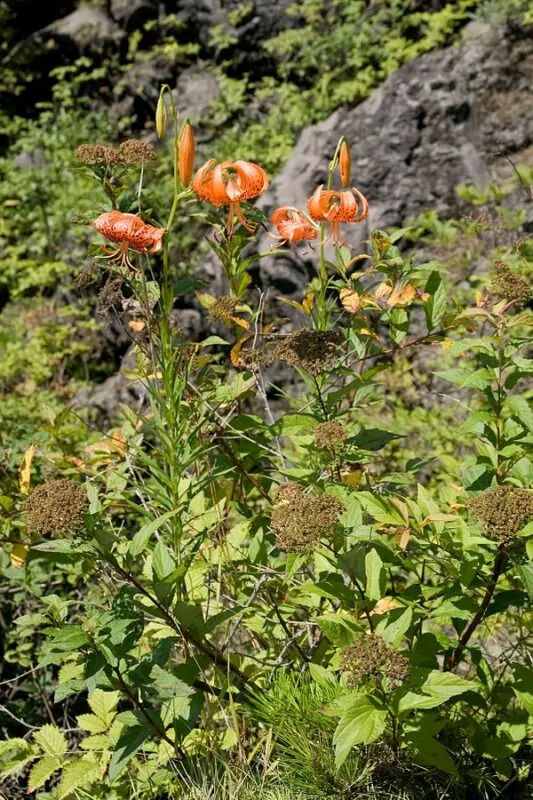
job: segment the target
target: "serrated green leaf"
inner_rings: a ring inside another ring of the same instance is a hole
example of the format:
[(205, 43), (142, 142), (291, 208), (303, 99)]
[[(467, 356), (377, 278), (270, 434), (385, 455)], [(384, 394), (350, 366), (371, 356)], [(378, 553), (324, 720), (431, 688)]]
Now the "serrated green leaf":
[(44, 785), (45, 782), (60, 768), (61, 764), (60, 760), (52, 756), (46, 755), (32, 766), (28, 778), (28, 790), (32, 792)]
[(107, 726), (111, 724), (115, 716), (118, 703), (120, 699), (120, 692), (116, 691), (104, 691), (100, 689), (96, 689), (88, 696), (88, 704), (95, 715)]
[(376, 629), (383, 639), (391, 644), (396, 644), (405, 634), (409, 629), (411, 625), (413, 617), (413, 612), (411, 608), (402, 609), (398, 608), (391, 611), (387, 617), (380, 622)]
[(95, 760), (90, 756), (85, 756), (82, 758), (71, 761), (64, 767), (61, 780), (57, 792), (58, 800), (62, 800), (70, 795), (77, 789), (88, 789), (93, 782), (99, 778), (99, 767)]
[(30, 761), (33, 755), (33, 750), (26, 740), (19, 738), (15, 738), (0, 742), (0, 777), (6, 776), (12, 772), (17, 771), (29, 761)]
[(387, 711), (377, 706), (375, 702), (369, 696), (356, 695), (342, 714), (334, 734), (333, 741), (335, 748), (335, 763), (337, 770), (342, 766), (353, 747), (359, 744), (369, 744), (377, 740), (382, 734), (386, 728)]
[(445, 312), (446, 308), (447, 294), (441, 276), (438, 271), (432, 271), (429, 276), (425, 286), (425, 292), (429, 293), (430, 297), (424, 304), (427, 326), (429, 331), (435, 330), (438, 326)]
[(151, 683), (151, 689), (155, 690), (160, 698), (166, 699), (176, 697), (186, 697), (196, 693), (196, 690), (166, 670), (157, 665), (152, 668), (150, 675)]
[(66, 754), (68, 748), (68, 744), (65, 736), (57, 727), (51, 724), (46, 724), (33, 734), (36, 742), (41, 748), (46, 755), (60, 759)]
[(355, 436), (347, 441), (359, 449), (373, 452), (378, 451), (391, 441), (404, 437), (402, 435), (379, 429), (367, 429), (361, 431)]
[(110, 737), (106, 734), (95, 734), (87, 737), (80, 742), (80, 748), (88, 751), (92, 750), (99, 751), (110, 749), (112, 743)]
[(92, 734), (97, 734), (105, 732), (108, 727), (105, 722), (94, 714), (80, 714), (76, 718), (79, 728)]

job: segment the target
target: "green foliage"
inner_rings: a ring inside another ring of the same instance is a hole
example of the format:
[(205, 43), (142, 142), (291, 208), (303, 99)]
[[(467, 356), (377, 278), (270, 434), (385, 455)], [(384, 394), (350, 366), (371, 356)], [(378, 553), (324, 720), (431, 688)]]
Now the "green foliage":
[[(364, 271), (349, 271), (340, 246), (334, 263), (322, 259), (301, 307), (308, 328), (298, 334), (271, 335), (262, 313), (247, 303), (249, 258), (243, 254), (253, 232), (229, 229), (220, 215), (211, 217), (218, 233), (212, 247), (220, 258), (231, 295), (222, 299), (200, 294), (202, 304), (225, 321), (226, 337), (210, 337), (194, 350), (168, 322), (175, 296), (194, 287), (194, 281), (175, 282), (180, 272), (165, 246), (159, 278), (113, 258), (102, 267), (129, 288), (150, 338), (138, 340), (136, 377), (146, 385), (151, 409), (127, 412), (108, 438), (87, 447), (68, 426), (69, 416), (50, 413), (47, 436), (14, 455), (11, 482), (6, 486), (4, 535), (11, 543), (2, 563), (3, 574), (16, 588), (12, 613), (20, 636), (8, 640), (9, 659), (57, 675), (53, 704), (75, 703), (76, 750), (67, 730), (37, 717), (31, 744), (13, 736), (5, 746), (5, 775), (29, 766), (28, 787), (61, 800), (78, 791), (126, 800), (133, 785), (137, 797), (180, 797), (175, 771), (189, 796), (211, 796), (194, 777), (209, 761), (219, 796), (234, 792), (231, 761), (245, 765), (239, 792), (287, 792), (305, 797), (406, 796), (415, 789), (425, 797), (495, 797), (511, 776), (526, 780), (533, 681), (518, 630), (528, 630), (528, 604), (532, 589), (533, 496), (522, 488), (531, 486), (531, 415), (526, 382), (533, 369), (527, 348), (532, 320), (523, 276), (530, 269), (528, 241), (498, 247), (495, 272), (483, 291), (474, 286), (459, 303), (453, 293), (453, 272), (435, 260), (415, 265), (396, 245), (402, 237), (434, 239), (456, 247), (458, 236), (477, 231), (474, 222), (442, 224), (432, 215), (397, 233), (374, 231)], [(83, 530), (66, 539), (32, 537), (23, 529), (24, 498), (40, 472), (46, 480), (44, 454), (57, 474), (84, 477), (89, 502)], [(280, 358), (292, 365), (308, 392), (287, 395), (276, 421), (270, 412), (261, 365)], [(409, 414), (424, 379), (443, 383), (462, 411), (432, 405), (435, 427), (425, 433), (423, 458), (413, 443), (428, 417)], [(511, 654), (491, 659), (486, 632), (495, 625), (515, 642)], [(417, 357), (410, 400), (398, 392), (397, 376)], [(84, 586), (82, 595), (50, 592), (50, 580), (61, 586)], [(275, 782), (265, 781), (258, 764), (277, 763)], [(175, 201), (186, 204), (192, 191), (175, 182)], [(249, 330), (256, 330), (256, 357), (249, 362)], [(16, 614), (17, 599), (32, 601), (25, 615)], [(129, 191), (126, 184), (115, 195), (119, 207)], [(50, 359), (63, 341), (51, 338)], [(165, 226), (173, 230), (175, 203)], [(502, 216), (511, 230), (518, 220)], [(439, 349), (434, 362), (423, 354)]]
[[(192, 203), (192, 191), (173, 180), (169, 142), (155, 166), (111, 175), (80, 166), (71, 153), (81, 142), (111, 142), (132, 123), (128, 118), (112, 130), (103, 115), (80, 104), (82, 93), (120, 73), (115, 96), (128, 94), (128, 73), (155, 55), (176, 66), (198, 56), (197, 45), (180, 41), (181, 22), (170, 15), (155, 50), (144, 50), (145, 30), (131, 33), (126, 61), (84, 59), (54, 72), (53, 102), (33, 121), (10, 119), (6, 131), (10, 143), (0, 162), (0, 290), (5, 301), (0, 316), (0, 509), (0, 591), (6, 697), (0, 705), (0, 774), (12, 794), (29, 789), (40, 800), (156, 800), (412, 798), (495, 799), (510, 786), (527, 794), (530, 777), (533, 677), (527, 652), (533, 584), (531, 357), (530, 279), (533, 262), (532, 241), (517, 234), (526, 214), (504, 206), (520, 179), (527, 189), (532, 173), (521, 166), (506, 186), (458, 188), (464, 201), (492, 215), (445, 221), (430, 211), (399, 232), (373, 231), (363, 270), (340, 245), (331, 263), (322, 250), (319, 271), (299, 304), (305, 339), (272, 329), (273, 315), (250, 298), (250, 231), (228, 227), (220, 209), (206, 211)], [(450, 40), (478, 4), (454, 1), (431, 13), (398, 2), (371, 8), (360, 2), (309, 0), (294, 8), (305, 24), (266, 43), (277, 72), (260, 80), (233, 77), (229, 60), (212, 67), (223, 90), (206, 130), (217, 134), (216, 156), (244, 155), (274, 169), (282, 163), (300, 129), (344, 103), (357, 103), (402, 62)], [(160, 255), (133, 255), (130, 269), (115, 259), (89, 261), (96, 285), (117, 279), (126, 300), (114, 310), (135, 342), (136, 365), (127, 376), (142, 383), (148, 398), (143, 407), (119, 409), (110, 429), (100, 430), (71, 404), (80, 386), (114, 371), (114, 363), (100, 363), (103, 346), (91, 293), (72, 290), (94, 233), (85, 224), (111, 205), (169, 231)], [(170, 323), (173, 306), (201, 287), (189, 273), (201, 255), (198, 238), (210, 224), (230, 296), (195, 295), (219, 327), (217, 334), (193, 344)], [(36, 485), (66, 477), (87, 489), (88, 507), (81, 532), (61, 539), (27, 530), (25, 502)], [(282, 360), (295, 379), (274, 387), (276, 410), (265, 387), (267, 366)], [(223, 28), (211, 31), (212, 47), (229, 54), (235, 42)], [(481, 253), (494, 266), (464, 282), (465, 271)], [(245, 23), (253, 8), (247, 3), (234, 10), (231, 25)], [(420, 240), (433, 253), (424, 263), (413, 257)], [(266, 224), (260, 213), (246, 208), (247, 219)]]

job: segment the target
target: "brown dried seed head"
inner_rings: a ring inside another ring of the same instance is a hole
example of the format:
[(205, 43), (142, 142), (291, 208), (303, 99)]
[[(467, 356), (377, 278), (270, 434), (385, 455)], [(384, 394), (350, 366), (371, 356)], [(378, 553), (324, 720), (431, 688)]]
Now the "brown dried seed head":
[(339, 450), (343, 442), (346, 438), (346, 432), (338, 420), (331, 420), (319, 424), (315, 430), (315, 442), (318, 447), (322, 449), (333, 451)]
[(354, 644), (345, 648), (342, 654), (341, 668), (346, 674), (348, 684), (352, 686), (363, 683), (378, 683), (385, 678), (390, 688), (395, 688), (403, 683), (409, 675), (411, 666), (407, 657), (393, 648), (380, 636), (376, 634), (361, 635)]
[(338, 519), (344, 508), (343, 503), (338, 499), (327, 494), (315, 495), (305, 494), (300, 486), (292, 481), (280, 487), (276, 495), (276, 505), (272, 511), (271, 524), (277, 535), (277, 545), (280, 549), (290, 552), (310, 552), (319, 542), (321, 537), (333, 535)]
[(225, 323), (231, 321), (231, 317), (235, 315), (237, 300), (230, 296), (221, 296), (208, 308), (207, 313), (208, 319), (211, 321), (221, 321)]
[(495, 273), (490, 286), (490, 291), (498, 297), (509, 301), (513, 301), (516, 308), (522, 308), (528, 301), (533, 294), (532, 289), (525, 277), (513, 271), (508, 265), (503, 262), (496, 262), (494, 265)]
[(508, 485), (500, 485), (468, 500), (466, 504), (474, 516), (481, 520), (487, 537), (505, 544), (510, 544), (516, 533), (520, 531), (533, 517), (533, 492)]
[(334, 331), (325, 332), (306, 330), (302, 330), (285, 338), (275, 349), (275, 357), (297, 367), (302, 367), (312, 374), (316, 375), (325, 370), (332, 368), (341, 355), (340, 347), (343, 341), (343, 335)]
[(29, 530), (40, 535), (49, 535), (60, 537), (71, 535), (78, 533), (83, 529), (84, 517), (88, 507), (88, 500), (86, 491), (81, 485), (71, 480), (64, 479), (45, 482), (37, 487), (32, 493), (24, 505), (26, 523)]
[(106, 163), (106, 151), (109, 149), (102, 145), (96, 144), (83, 144), (78, 147), (75, 152), (76, 157), (84, 163), (87, 164), (102, 164)]
[(157, 156), (156, 150), (150, 143), (140, 140), (130, 139), (120, 145), (118, 151), (121, 158), (124, 164), (129, 165), (139, 164), (155, 160)]

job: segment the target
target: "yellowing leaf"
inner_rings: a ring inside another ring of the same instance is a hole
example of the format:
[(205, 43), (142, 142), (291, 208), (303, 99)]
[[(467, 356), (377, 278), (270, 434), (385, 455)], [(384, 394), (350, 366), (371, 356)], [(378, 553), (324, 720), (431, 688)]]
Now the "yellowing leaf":
[(398, 602), (395, 598), (387, 596), (379, 600), (376, 604), (372, 610), (373, 614), (381, 615), (386, 613), (396, 608), (401, 607), (401, 603)]
[(124, 433), (120, 430), (114, 430), (104, 439), (91, 444), (84, 448), (84, 455), (88, 458), (96, 458), (101, 463), (111, 463), (113, 459), (112, 455), (124, 456), (126, 449), (126, 441)]
[(21, 543), (17, 543), (13, 545), (10, 555), (10, 561), (12, 566), (19, 568), (23, 566), (26, 560), (29, 549), (28, 545)]
[(32, 444), (27, 449), (24, 454), (19, 471), (19, 489), (22, 494), (27, 494), (29, 493), (31, 478), (31, 470), (32, 462), (36, 452), (36, 446)]
[(355, 488), (360, 484), (366, 468), (360, 464), (353, 464), (351, 465), (347, 465), (347, 468), (342, 470), (340, 474), (342, 483)]
[(302, 307), (307, 314), (311, 314), (314, 305), (315, 299), (315, 294), (312, 292), (308, 292), (304, 297), (302, 303)]
[(196, 297), (203, 307), (208, 308), (212, 306), (216, 301), (217, 298), (207, 293), (197, 292)]
[(242, 348), (246, 342), (250, 340), (251, 337), (247, 336), (243, 336), (242, 338), (238, 340), (231, 350), (230, 355), (230, 360), (232, 365), (237, 368), (240, 368), (244, 366), (242, 362), (241, 355)]
[(405, 527), (406, 528), (401, 528), (397, 531), (398, 537), (398, 543), (401, 550), (404, 551), (406, 550), (410, 539), (411, 533), (409, 528)]
[(482, 308), (485, 304), (486, 300), (486, 296), (483, 290), (477, 290), (475, 294), (475, 299), (476, 305), (478, 308)]
[(399, 307), (408, 305), (416, 298), (416, 287), (412, 284), (408, 284), (402, 287), (395, 287), (391, 292), (387, 298), (387, 305), (391, 307)]
[(250, 323), (248, 321), (236, 316), (231, 316), (228, 318), (232, 321), (237, 325), (247, 331), (250, 327)]
[(341, 303), (346, 310), (351, 313), (356, 313), (361, 307), (361, 295), (353, 289), (344, 286), (339, 292), (339, 296)]

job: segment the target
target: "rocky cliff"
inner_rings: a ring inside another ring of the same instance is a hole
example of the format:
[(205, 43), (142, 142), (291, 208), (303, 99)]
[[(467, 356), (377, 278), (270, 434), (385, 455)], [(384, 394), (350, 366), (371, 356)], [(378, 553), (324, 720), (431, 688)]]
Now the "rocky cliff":
[[(352, 181), (369, 199), (370, 211), (367, 223), (345, 227), (347, 239), (354, 246), (366, 239), (370, 228), (404, 225), (408, 219), (423, 211), (434, 210), (444, 218), (462, 215), (467, 209), (455, 190), (459, 184), (471, 184), (480, 189), (508, 177), (512, 169), (508, 159), (533, 167), (533, 31), (473, 23), (466, 28), (461, 44), (430, 53), (402, 67), (366, 100), (355, 108), (339, 109), (322, 123), (304, 130), (288, 162), (260, 203), (266, 211), (284, 204), (303, 208), (316, 185), (325, 182), (328, 165), (340, 136), (345, 136), (352, 145)], [(288, 252), (286, 258), (266, 260), (259, 269), (262, 286), (296, 294), (301, 291), (312, 269), (312, 252), (306, 247)], [(523, 196), (516, 192), (505, 201), (511, 205), (523, 204)], [(269, 249), (272, 240), (266, 234), (259, 243), (259, 250)]]

